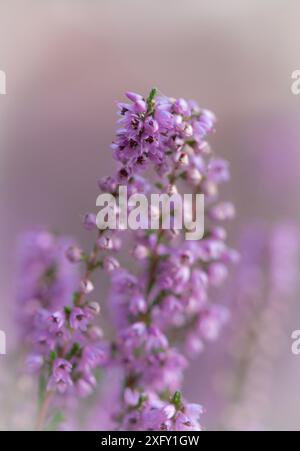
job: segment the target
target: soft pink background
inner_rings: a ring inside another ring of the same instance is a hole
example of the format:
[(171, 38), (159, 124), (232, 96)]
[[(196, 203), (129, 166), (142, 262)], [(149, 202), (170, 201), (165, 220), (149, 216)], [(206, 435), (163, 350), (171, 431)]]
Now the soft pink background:
[[(232, 167), (232, 181), (225, 191), (237, 205), (238, 219), (232, 228), (231, 239), (232, 243), (243, 225), (257, 216), (273, 221), (287, 217), (299, 222), (299, 189), (300, 97), (290, 94), (291, 73), (300, 66), (299, 52), (300, 32), (299, 24), (300, 6), (298, 0), (206, 0), (159, 0), (38, 1), (30, 0), (5, 0), (0, 4), (0, 68), (7, 73), (7, 96), (0, 96), (1, 237), (1, 272), (0, 329), (5, 329), (10, 350), (13, 346), (12, 308), (14, 301), (14, 249), (18, 233), (38, 222), (78, 237), (82, 244), (89, 244), (89, 238), (80, 225), (82, 215), (95, 206), (97, 177), (112, 172), (114, 164), (109, 147), (114, 133), (116, 101), (122, 98), (124, 90), (134, 90), (146, 94), (153, 85), (164, 93), (174, 96), (193, 97), (202, 105), (215, 111), (219, 120), (216, 134), (212, 140), (217, 152), (230, 160)], [(282, 356), (274, 370), (268, 427), (300, 428), (299, 414), (300, 394), (298, 387), (300, 359), (290, 353), (290, 332), (300, 327), (299, 296), (296, 296)], [(188, 374), (187, 391), (195, 399), (209, 405), (213, 386), (211, 374), (217, 363), (208, 355), (215, 352), (213, 345)], [(7, 357), (0, 356), (0, 370)], [(213, 419), (213, 412), (208, 412), (208, 422)]]

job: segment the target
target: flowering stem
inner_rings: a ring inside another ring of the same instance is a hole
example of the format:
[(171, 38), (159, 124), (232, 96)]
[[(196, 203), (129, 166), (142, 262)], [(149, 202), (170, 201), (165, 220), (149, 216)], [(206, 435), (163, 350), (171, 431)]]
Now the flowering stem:
[[(96, 264), (99, 251), (97, 244), (95, 244), (91, 253), (86, 263), (86, 271), (83, 278), (83, 281), (87, 281), (90, 279), (91, 275), (95, 269)], [(78, 296), (76, 300), (76, 303), (78, 306), (81, 305), (84, 297), (84, 293), (85, 292), (81, 291)]]
[(43, 429), (48, 412), (50, 404), (52, 399), (53, 393), (49, 391), (49, 392), (46, 393), (39, 409), (39, 413), (38, 414), (36, 423), (35, 430), (39, 431), (43, 430)]

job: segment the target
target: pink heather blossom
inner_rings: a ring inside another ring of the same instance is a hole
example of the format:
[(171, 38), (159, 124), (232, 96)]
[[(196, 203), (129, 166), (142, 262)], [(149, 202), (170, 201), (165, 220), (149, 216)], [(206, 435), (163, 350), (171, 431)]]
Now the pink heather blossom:
[[(83, 252), (79, 246), (55, 237), (48, 232), (42, 231), (28, 235), (23, 246), (18, 306), (20, 322), (29, 350), (28, 364), (34, 372), (47, 379), (47, 390), (59, 399), (65, 399), (65, 405), (78, 397), (93, 395), (97, 385), (96, 370), (118, 369), (120, 375), (119, 392), (110, 407), (112, 428), (120, 430), (173, 431), (200, 431), (203, 411), (201, 405), (188, 403), (181, 394), (184, 372), (189, 364), (188, 358), (204, 350), (207, 342), (216, 340), (229, 316), (227, 307), (211, 303), (210, 288), (221, 284), (227, 278), (229, 264), (238, 260), (238, 254), (226, 244), (226, 231), (221, 222), (234, 218), (234, 206), (229, 202), (220, 201), (220, 185), (229, 180), (229, 164), (225, 160), (215, 157), (207, 142), (208, 134), (214, 131), (216, 120), (214, 113), (199, 107), (196, 102), (159, 95), (154, 88), (147, 97), (133, 92), (126, 92), (128, 102), (118, 103), (118, 125), (112, 148), (117, 164), (116, 173), (98, 180), (99, 191), (117, 196), (119, 185), (126, 184), (129, 193), (180, 193), (184, 184), (185, 192), (206, 194), (206, 208), (205, 237), (198, 241), (185, 241), (184, 231), (174, 230), (98, 231), (96, 224), (96, 214), (88, 213), (84, 218), (83, 225), (85, 229), (96, 233), (91, 252)], [(102, 302), (102, 288), (96, 298), (93, 280), (94, 272), (103, 269), (111, 283), (107, 305), (111, 319), (112, 338), (106, 339), (103, 331), (96, 321)], [(129, 248), (128, 256), (133, 260), (124, 267), (118, 255), (123, 241)], [(147, 168), (153, 168), (154, 180), (143, 177)], [(84, 267), (79, 279), (76, 262)], [(171, 337), (178, 334), (181, 343)]]

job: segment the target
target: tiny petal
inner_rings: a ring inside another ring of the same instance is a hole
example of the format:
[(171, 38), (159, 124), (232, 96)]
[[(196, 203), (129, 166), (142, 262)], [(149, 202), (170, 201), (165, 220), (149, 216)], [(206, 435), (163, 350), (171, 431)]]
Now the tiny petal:
[(136, 102), (141, 100), (144, 98), (141, 95), (133, 92), (126, 92), (126, 94), (127, 98), (133, 102)]
[(138, 113), (143, 113), (147, 111), (147, 105), (145, 101), (141, 99), (142, 100), (137, 100), (134, 104), (134, 110)]
[(87, 306), (86, 308), (88, 312), (89, 312), (93, 315), (97, 315), (99, 314), (101, 309), (99, 303), (95, 302), (90, 302)]
[(139, 245), (136, 246), (133, 251), (133, 255), (136, 259), (141, 260), (142, 260), (148, 257), (149, 255), (149, 251), (147, 247), (139, 244)]
[(127, 387), (124, 392), (124, 400), (127, 405), (132, 407), (137, 405), (139, 401), (140, 397), (140, 396), (139, 392), (131, 389), (132, 388)]
[(98, 245), (100, 249), (107, 250), (114, 248), (113, 247), (113, 243), (112, 239), (107, 236), (101, 236), (97, 241), (97, 245)]
[(103, 261), (103, 266), (106, 271), (110, 272), (115, 270), (119, 268), (120, 266), (119, 262), (114, 258), (109, 256), (106, 256)]
[(92, 282), (89, 280), (82, 280), (80, 283), (81, 291), (86, 294), (88, 294), (94, 290), (94, 286)]
[(75, 263), (80, 262), (82, 259), (83, 253), (81, 249), (77, 246), (71, 246), (67, 249), (66, 254), (66, 256), (70, 262)]
[(96, 229), (96, 215), (92, 213), (87, 213), (84, 218), (83, 224), (85, 229), (89, 231)]

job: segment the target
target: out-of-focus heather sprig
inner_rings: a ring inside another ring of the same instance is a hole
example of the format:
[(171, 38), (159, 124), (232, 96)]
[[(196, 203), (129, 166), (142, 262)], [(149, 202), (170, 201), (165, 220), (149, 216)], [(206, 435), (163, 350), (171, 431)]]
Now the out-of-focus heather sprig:
[[(113, 194), (117, 198), (119, 185), (127, 185), (129, 195), (135, 193), (164, 193), (189, 192), (205, 194), (205, 235), (200, 241), (185, 241), (185, 230), (170, 229), (125, 231), (97, 230), (95, 214), (90, 213), (85, 216), (84, 228), (97, 233), (92, 253), (86, 254), (75, 246), (69, 247), (66, 254), (70, 262), (84, 262), (85, 272), (73, 294), (73, 303), (71, 293), (65, 299), (43, 300), (29, 319), (32, 326), (29, 335), (32, 351), (28, 363), (45, 379), (48, 393), (43, 400), (39, 418), (39, 428), (44, 422), (50, 395), (54, 393), (66, 395), (87, 394), (96, 383), (93, 373), (94, 367), (106, 365), (117, 367), (122, 374), (119, 402), (110, 406), (115, 428), (123, 430), (201, 430), (200, 419), (203, 408), (199, 405), (186, 402), (180, 392), (183, 379), (183, 371), (188, 365), (188, 357), (201, 352), (206, 341), (216, 340), (229, 313), (226, 307), (209, 302), (209, 289), (222, 283), (227, 276), (229, 264), (237, 261), (237, 252), (226, 245), (226, 233), (223, 223), (233, 218), (235, 212), (232, 203), (219, 201), (219, 184), (229, 180), (229, 166), (227, 161), (217, 158), (206, 141), (206, 135), (214, 130), (215, 116), (211, 112), (201, 109), (195, 102), (161, 96), (153, 89), (147, 99), (136, 93), (126, 93), (130, 103), (119, 103), (119, 125), (113, 147), (114, 155), (120, 165), (115, 176), (106, 177), (98, 182), (101, 192)], [(93, 322), (99, 309), (95, 303), (88, 300), (88, 294), (93, 291), (92, 274), (98, 267), (103, 269), (111, 276), (111, 292), (109, 298), (111, 317), (116, 330), (115, 337), (109, 345), (103, 340), (101, 330)], [(115, 255), (120, 249), (123, 238), (131, 245), (130, 254), (136, 264), (134, 270), (122, 267)], [(58, 270), (47, 279), (47, 288), (61, 278)], [(149, 168), (154, 175), (146, 179), (142, 175)], [(33, 292), (42, 279), (38, 277), (33, 280)], [(44, 265), (40, 275), (48, 274), (48, 266)]]
[[(45, 230), (39, 229), (23, 235), (21, 240), (19, 269), (20, 273), (18, 293), (18, 321), (21, 326), (22, 336), (28, 352), (26, 363), (28, 370), (39, 375), (40, 387), (40, 400), (41, 406), (37, 424), (38, 429), (44, 426), (48, 411), (48, 406), (55, 394), (62, 394), (82, 396), (89, 395), (97, 383), (93, 371), (96, 367), (105, 363), (107, 356), (107, 345), (103, 342), (101, 329), (94, 324), (95, 316), (99, 314), (100, 308), (98, 303), (89, 301), (86, 297), (93, 289), (93, 285), (89, 278), (89, 274), (94, 270), (95, 250), (90, 255), (86, 255), (67, 238), (59, 238)], [(78, 269), (73, 262), (85, 261), (87, 270), (84, 276), (80, 281)]]
[(240, 429), (261, 430), (267, 427), (265, 423), (271, 386), (271, 374), (277, 359), (281, 352), (285, 337), (285, 327), (288, 321), (291, 304), (294, 301), (297, 283), (297, 270), (299, 262), (300, 239), (299, 232), (292, 223), (280, 223), (270, 228), (262, 224), (257, 224), (247, 227), (243, 235), (240, 246), (241, 252), (243, 257), (233, 281), (230, 293), (233, 302), (232, 306), (233, 314), (229, 334), (230, 338), (229, 353), (226, 359), (226, 369), (219, 374), (220, 384), (225, 401), (225, 406), (222, 421), (222, 427), (226, 429)]
[(18, 268), (17, 291), (17, 319), (19, 323), (19, 330), (22, 339), (26, 339), (30, 336), (34, 339), (33, 335), (35, 330), (36, 313), (41, 310), (53, 312), (58, 309), (68, 304), (78, 282), (78, 272), (65, 257), (66, 250), (71, 244), (71, 240), (67, 237), (57, 237), (45, 230), (39, 228), (32, 231), (25, 233), (21, 236), (18, 251)]

